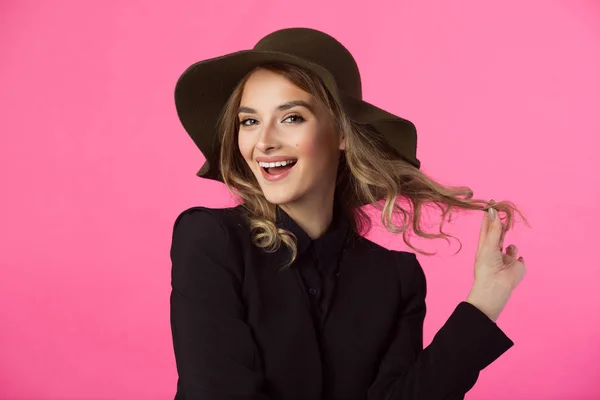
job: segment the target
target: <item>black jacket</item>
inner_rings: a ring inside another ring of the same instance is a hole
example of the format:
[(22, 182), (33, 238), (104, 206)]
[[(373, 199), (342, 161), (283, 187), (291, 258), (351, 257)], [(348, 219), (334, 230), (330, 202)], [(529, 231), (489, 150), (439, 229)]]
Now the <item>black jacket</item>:
[(264, 253), (252, 244), (249, 229), (241, 216), (241, 208), (217, 209), (194, 207), (181, 213), (175, 221), (171, 250), (172, 270), (171, 323), (175, 356), (179, 377), (175, 399), (235, 400), (340, 400), (461, 399), (476, 382), (479, 373), (514, 344), (487, 316), (469, 303), (461, 302), (427, 348), (423, 349), (423, 323), (425, 315), (426, 279), (414, 253), (388, 250), (362, 237), (354, 236), (343, 244), (335, 286), (335, 294), (320, 330), (313, 323), (310, 307), (298, 268), (279, 269), (289, 255), (285, 247), (274, 253)]

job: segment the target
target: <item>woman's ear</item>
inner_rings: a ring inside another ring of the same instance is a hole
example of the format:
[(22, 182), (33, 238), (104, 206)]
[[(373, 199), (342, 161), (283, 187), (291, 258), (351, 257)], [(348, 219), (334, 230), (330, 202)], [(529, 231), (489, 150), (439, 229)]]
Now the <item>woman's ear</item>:
[(342, 132), (340, 135), (340, 139), (339, 150), (345, 150), (346, 148), (346, 137)]

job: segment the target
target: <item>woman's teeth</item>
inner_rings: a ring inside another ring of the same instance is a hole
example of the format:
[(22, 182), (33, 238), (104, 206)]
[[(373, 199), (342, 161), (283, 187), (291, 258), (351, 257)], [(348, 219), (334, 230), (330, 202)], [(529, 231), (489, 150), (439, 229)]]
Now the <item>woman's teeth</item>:
[(281, 161), (268, 163), (266, 162), (259, 162), (259, 166), (264, 168), (268, 168), (284, 166), (288, 165), (293, 164), (297, 161), (295, 160), (288, 160), (286, 161)]

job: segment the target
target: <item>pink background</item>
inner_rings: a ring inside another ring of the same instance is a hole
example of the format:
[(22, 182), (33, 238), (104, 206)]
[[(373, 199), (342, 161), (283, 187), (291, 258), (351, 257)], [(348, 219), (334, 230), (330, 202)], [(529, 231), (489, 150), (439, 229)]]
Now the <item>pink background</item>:
[[(194, 61), (252, 46), (264, 34), (282, 27), (306, 26), (325, 30), (340, 39), (354, 53), (362, 70), (365, 99), (414, 121), (419, 129), (419, 155), (425, 172), (444, 183), (470, 186), (479, 198), (514, 201), (529, 219), (532, 229), (519, 222), (506, 241), (518, 245), (528, 265), (528, 273), (497, 322), (517, 344), (483, 372), (467, 399), (600, 399), (599, 367), (600, 339), (598, 236), (600, 100), (600, 3), (595, 1), (371, 1), (367, 2), (329, 1), (292, 2), (261, 0), (231, 2), (203, 1), (0, 1), (0, 213), (0, 399), (170, 399), (175, 395), (176, 373), (169, 326), (170, 263), (169, 250), (173, 221), (180, 211), (194, 205), (223, 206), (233, 204), (225, 188), (194, 176), (203, 159), (180, 125), (174, 109), (173, 92), (177, 77)], [(459, 245), (436, 241), (424, 245), (441, 252), (435, 257), (419, 257), (429, 279), (428, 314), (425, 326), (426, 345), (469, 289), (481, 212), (459, 217), (449, 230), (463, 241), (463, 251), (453, 256)], [(404, 248), (400, 240), (377, 229), (369, 237), (390, 248)]]

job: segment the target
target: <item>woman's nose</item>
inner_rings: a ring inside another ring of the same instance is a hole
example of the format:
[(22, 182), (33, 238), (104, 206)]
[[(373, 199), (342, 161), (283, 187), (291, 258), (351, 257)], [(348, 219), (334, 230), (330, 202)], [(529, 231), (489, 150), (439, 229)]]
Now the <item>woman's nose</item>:
[(280, 145), (277, 139), (277, 132), (276, 128), (271, 124), (264, 124), (259, 134), (256, 146), (259, 149), (264, 152), (275, 149)]

